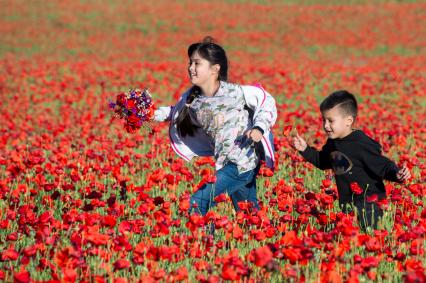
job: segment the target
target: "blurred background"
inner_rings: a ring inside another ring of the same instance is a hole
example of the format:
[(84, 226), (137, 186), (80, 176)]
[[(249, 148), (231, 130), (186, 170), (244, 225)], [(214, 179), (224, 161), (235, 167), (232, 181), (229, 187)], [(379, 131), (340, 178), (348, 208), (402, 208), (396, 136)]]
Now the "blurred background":
[[(70, 282), (82, 279), (99, 282), (103, 278), (116, 278), (120, 282), (166, 277), (171, 282), (181, 278), (193, 281), (204, 276), (213, 282), (246, 272), (261, 283), (267, 278), (277, 282), (290, 278), (295, 282), (339, 282), (360, 276), (362, 282), (424, 282), (424, 262), (426, 155), (426, 3), (422, 1), (331, 1), (308, 0), (270, 1), (252, 0), (193, 1), (65, 0), (60, 1), (16, 0), (0, 0), (0, 281), (11, 282), (46, 282), (53, 278)], [(134, 134), (125, 133), (122, 121), (114, 118), (107, 102), (115, 100), (117, 94), (132, 88), (149, 88), (156, 105), (172, 105), (190, 85), (187, 76), (187, 46), (211, 35), (226, 49), (230, 62), (230, 80), (242, 84), (260, 83), (277, 101), (279, 117), (274, 127), (277, 167), (275, 173), (263, 170), (258, 180), (258, 194), (262, 210), (260, 215), (246, 220), (253, 224), (243, 231), (234, 220), (230, 203), (218, 209), (217, 219), (224, 227), (215, 239), (201, 246), (201, 234), (194, 236), (188, 228), (197, 226), (184, 215), (185, 200), (200, 182), (202, 175), (212, 172), (211, 159), (185, 163), (169, 148), (166, 123), (155, 123), (149, 131), (142, 130)], [(410, 168), (414, 179), (408, 184), (388, 184), (389, 201), (382, 230), (374, 235), (358, 235), (358, 229), (338, 213), (336, 188), (324, 173), (307, 164), (288, 142), (289, 133), (296, 128), (313, 146), (320, 147), (325, 140), (318, 104), (326, 96), (337, 89), (346, 89), (355, 94), (361, 106), (356, 126), (381, 143), (385, 155)], [(266, 268), (253, 266), (249, 259), (255, 248), (266, 245), (276, 250), (274, 264)], [(231, 252), (224, 247), (226, 241), (234, 248)]]

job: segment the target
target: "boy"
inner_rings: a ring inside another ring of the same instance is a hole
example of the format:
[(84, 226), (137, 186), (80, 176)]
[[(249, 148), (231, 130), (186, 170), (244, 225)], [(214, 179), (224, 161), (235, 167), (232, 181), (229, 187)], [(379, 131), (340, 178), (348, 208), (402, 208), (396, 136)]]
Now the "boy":
[(320, 108), (323, 119), (323, 127), (328, 137), (326, 144), (318, 151), (307, 145), (306, 141), (297, 134), (293, 139), (293, 147), (299, 151), (306, 160), (322, 170), (333, 169), (339, 194), (339, 205), (345, 213), (349, 212), (348, 206), (355, 206), (358, 212), (358, 219), (361, 229), (365, 231), (366, 227), (377, 228), (377, 222), (383, 213), (375, 201), (386, 198), (386, 194), (383, 179), (400, 182), (405, 181), (411, 177), (409, 170), (405, 166), (400, 170), (396, 164), (381, 154), (381, 145), (370, 138), (363, 132), (352, 128), (357, 116), (357, 102), (354, 95), (342, 89), (331, 94), (321, 103)]

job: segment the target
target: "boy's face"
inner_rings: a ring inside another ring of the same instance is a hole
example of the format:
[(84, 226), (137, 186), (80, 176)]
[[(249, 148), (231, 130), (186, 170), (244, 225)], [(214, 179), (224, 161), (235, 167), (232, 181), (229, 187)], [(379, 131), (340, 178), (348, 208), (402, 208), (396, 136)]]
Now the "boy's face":
[(322, 113), (323, 119), (323, 127), (328, 137), (332, 139), (343, 138), (350, 134), (352, 131), (352, 125), (355, 119), (350, 115), (346, 115), (338, 105)]

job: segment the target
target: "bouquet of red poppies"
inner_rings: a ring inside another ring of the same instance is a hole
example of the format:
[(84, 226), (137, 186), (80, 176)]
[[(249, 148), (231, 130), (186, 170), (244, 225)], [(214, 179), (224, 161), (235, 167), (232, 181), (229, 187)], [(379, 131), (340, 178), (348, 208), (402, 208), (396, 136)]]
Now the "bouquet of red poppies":
[(132, 133), (136, 132), (149, 121), (152, 120), (154, 113), (154, 104), (151, 95), (147, 89), (132, 89), (127, 92), (123, 92), (118, 94), (116, 98), (116, 102), (110, 102), (109, 106), (114, 112), (116, 117), (124, 120), (125, 124), (124, 126), (127, 132)]

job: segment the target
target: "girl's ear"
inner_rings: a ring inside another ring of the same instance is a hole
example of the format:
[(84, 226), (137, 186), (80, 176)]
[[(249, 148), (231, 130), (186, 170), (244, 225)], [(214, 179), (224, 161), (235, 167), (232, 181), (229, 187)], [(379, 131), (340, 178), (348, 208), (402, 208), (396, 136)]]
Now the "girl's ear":
[(212, 66), (212, 69), (215, 74), (219, 74), (220, 69), (220, 65), (218, 64), (216, 64)]

